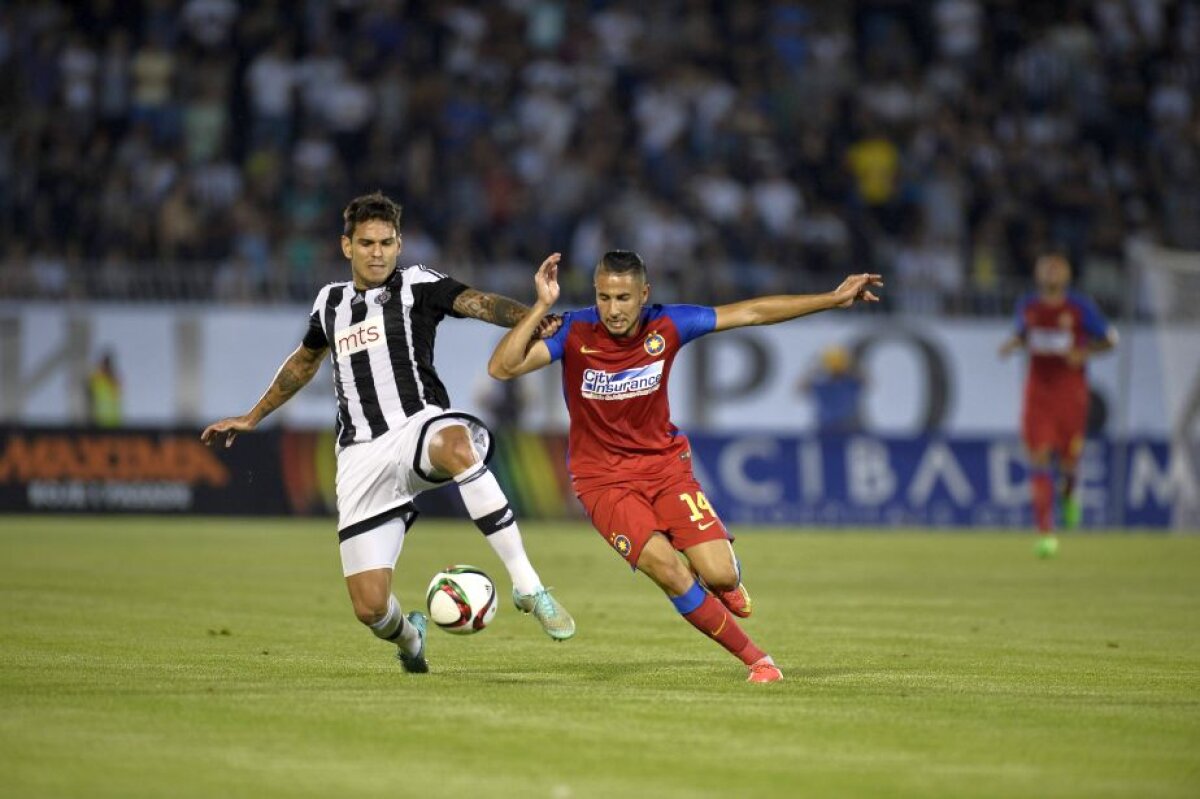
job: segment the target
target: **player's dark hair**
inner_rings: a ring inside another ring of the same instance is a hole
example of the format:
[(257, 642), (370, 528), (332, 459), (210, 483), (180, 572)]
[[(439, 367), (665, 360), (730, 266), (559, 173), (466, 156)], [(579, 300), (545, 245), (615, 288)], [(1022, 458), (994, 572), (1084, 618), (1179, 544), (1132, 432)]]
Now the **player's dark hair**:
[(640, 255), (633, 250), (615, 250), (604, 253), (597, 266), (597, 271), (602, 270), (612, 274), (634, 274), (638, 276), (644, 281), (646, 280), (646, 268)]
[(343, 232), (345, 236), (350, 237), (357, 226), (362, 223), (372, 220), (379, 220), (391, 224), (398, 232), (402, 213), (402, 207), (380, 191), (354, 198), (346, 207), (343, 212), (344, 227)]

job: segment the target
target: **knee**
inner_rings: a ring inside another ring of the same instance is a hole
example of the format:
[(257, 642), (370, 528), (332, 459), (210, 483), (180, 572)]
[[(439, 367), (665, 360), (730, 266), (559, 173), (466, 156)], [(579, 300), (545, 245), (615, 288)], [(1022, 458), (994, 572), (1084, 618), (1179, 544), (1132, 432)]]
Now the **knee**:
[(736, 567), (732, 565), (723, 565), (711, 573), (706, 573), (702, 575), (705, 583), (712, 589), (721, 592), (725, 592), (733, 590), (739, 585), (740, 579)]
[(356, 598), (353, 602), (353, 608), (356, 618), (363, 624), (368, 626), (378, 623), (386, 616), (388, 609), (388, 602), (387, 597)]
[(431, 438), (428, 451), (430, 462), (437, 470), (452, 475), (458, 474), (476, 464), (478, 457), (470, 438), (463, 427), (451, 427), (438, 432)]

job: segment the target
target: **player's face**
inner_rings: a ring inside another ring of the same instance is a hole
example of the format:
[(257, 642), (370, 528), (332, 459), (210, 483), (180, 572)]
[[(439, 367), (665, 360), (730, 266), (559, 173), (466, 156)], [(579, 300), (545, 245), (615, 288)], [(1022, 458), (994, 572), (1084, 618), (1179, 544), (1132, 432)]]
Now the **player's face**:
[(1050, 255), (1039, 257), (1035, 267), (1035, 282), (1041, 290), (1051, 292), (1060, 292), (1066, 289), (1071, 279), (1070, 265), (1066, 259), (1056, 255)]
[(636, 333), (642, 309), (648, 298), (649, 286), (640, 275), (632, 273), (613, 273), (603, 270), (597, 270), (595, 277), (596, 303), (600, 319), (609, 333), (615, 337), (623, 337)]
[(358, 224), (350, 237), (343, 235), (341, 241), (344, 256), (350, 260), (355, 287), (361, 290), (376, 287), (384, 283), (395, 269), (397, 258), (401, 250), (400, 234), (391, 223), (380, 220), (370, 220)]

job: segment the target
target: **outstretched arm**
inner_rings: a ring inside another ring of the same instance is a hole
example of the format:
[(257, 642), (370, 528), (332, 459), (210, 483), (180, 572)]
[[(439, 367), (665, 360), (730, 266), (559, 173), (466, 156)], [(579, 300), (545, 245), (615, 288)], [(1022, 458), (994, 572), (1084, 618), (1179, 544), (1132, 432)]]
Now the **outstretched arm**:
[(779, 295), (762, 297), (716, 307), (715, 331), (748, 326), (776, 324), (806, 315), (835, 308), (850, 308), (856, 301), (878, 302), (879, 298), (869, 288), (883, 286), (881, 275), (864, 273), (848, 276), (833, 292), (811, 295)]
[[(530, 313), (530, 309), (523, 304), (502, 295), (468, 288), (455, 299), (453, 306), (454, 311), (463, 316), (477, 319), (506, 328), (513, 328)], [(553, 335), (561, 324), (561, 318), (538, 313), (539, 322), (535, 329), (539, 338), (545, 338)]]
[(453, 307), (455, 312), (464, 316), (477, 319), (500, 326), (511, 328), (517, 325), (527, 314), (529, 309), (522, 304), (501, 295), (468, 288), (455, 299)]
[(279, 368), (271, 385), (250, 411), (241, 416), (227, 418), (209, 425), (200, 436), (205, 444), (212, 445), (223, 438), (226, 447), (231, 446), (238, 433), (251, 431), (270, 413), (285, 403), (310, 381), (319, 369), (322, 360), (329, 348), (313, 350), (301, 344)]
[(537, 301), (528, 314), (500, 340), (489, 361), (488, 368), (489, 375), (499, 380), (508, 380), (544, 367), (551, 362), (551, 353), (544, 341), (536, 339), (535, 335), (544, 317), (559, 297), (560, 290), (557, 280), (557, 270), (561, 255), (553, 252), (540, 266), (535, 276)]

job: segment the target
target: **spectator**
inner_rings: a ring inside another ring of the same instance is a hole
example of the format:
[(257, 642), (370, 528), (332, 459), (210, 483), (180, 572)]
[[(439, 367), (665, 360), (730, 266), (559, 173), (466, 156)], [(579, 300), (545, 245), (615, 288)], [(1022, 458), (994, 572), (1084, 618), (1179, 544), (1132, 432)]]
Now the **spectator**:
[(123, 404), (121, 380), (115, 366), (115, 356), (111, 350), (106, 350), (102, 354), (88, 377), (87, 390), (89, 421), (94, 426), (105, 428), (119, 428), (123, 419)]
[(811, 398), (814, 405), (817, 432), (827, 435), (847, 435), (862, 431), (861, 403), (866, 382), (849, 350), (844, 347), (836, 345), (828, 347), (821, 353), (819, 361), (801, 380), (799, 386), (801, 393)]
[[(423, 210), (425, 233), (456, 271), (501, 262), (530, 262), (575, 240), (581, 258), (622, 244), (644, 246), (684, 265), (703, 256), (707, 288), (716, 294), (777, 285), (804, 293), (820, 271), (897, 264), (915, 279), (914, 307), (987, 311), (1012, 304), (982, 296), (1018, 290), (1031, 246), (1053, 239), (1068, 247), (1084, 276), (1093, 259), (1122, 270), (1121, 235), (1155, 235), (1169, 245), (1196, 247), (1200, 172), (1200, 10), (1186, 0), (1111, 0), (1054, 5), (947, 0), (926, 3), (638, 3), (620, 0), (562, 10), (561, 3), (372, 3), (311, 0), (294, 7), (278, 0), (144, 0), (135, 4), (17, 3), (0, 8), (0, 113), (9, 124), (0, 131), (0, 261), (72, 263), (49, 244), (66, 229), (71, 250), (105, 262), (106, 274), (159, 256), (231, 259), (258, 275), (261, 242), (244, 242), (253, 256), (234, 247), (245, 198), (280, 227), (267, 240), (269, 269), (320, 275), (337, 256), (316, 245), (324, 197), (383, 187)], [(588, 284), (564, 268), (566, 300), (587, 300)], [(973, 299), (947, 297), (970, 276)], [(1120, 301), (1120, 291), (1096, 291), (1099, 302)], [(24, 290), (51, 292), (57, 277)], [(669, 292), (679, 274), (662, 276)], [(184, 267), (159, 262), (158, 273)]]

